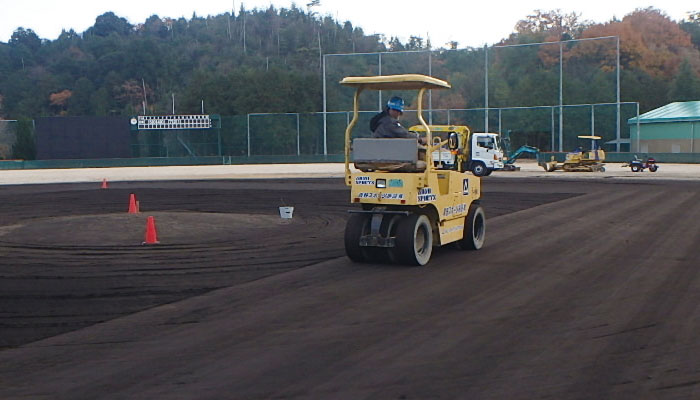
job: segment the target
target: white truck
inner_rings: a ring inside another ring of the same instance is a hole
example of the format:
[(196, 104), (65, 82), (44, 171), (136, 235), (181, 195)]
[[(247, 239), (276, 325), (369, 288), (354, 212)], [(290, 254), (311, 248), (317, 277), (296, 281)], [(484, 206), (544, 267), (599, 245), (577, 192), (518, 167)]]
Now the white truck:
[[(495, 170), (504, 169), (504, 154), (499, 145), (498, 134), (492, 133), (472, 133), (467, 126), (451, 125), (430, 125), (429, 127), (434, 136), (433, 140), (435, 145), (439, 139), (443, 145), (440, 149), (433, 151), (432, 158), (435, 165), (447, 169), (455, 169), (455, 163), (460, 163), (460, 170), (471, 171), (476, 177), (488, 176)], [(410, 127), (409, 131), (418, 133), (425, 132), (425, 128), (420, 125)], [(457, 140), (456, 145), (448, 145), (449, 140)], [(460, 153), (452, 148), (464, 149)], [(469, 145), (465, 146), (466, 141)]]

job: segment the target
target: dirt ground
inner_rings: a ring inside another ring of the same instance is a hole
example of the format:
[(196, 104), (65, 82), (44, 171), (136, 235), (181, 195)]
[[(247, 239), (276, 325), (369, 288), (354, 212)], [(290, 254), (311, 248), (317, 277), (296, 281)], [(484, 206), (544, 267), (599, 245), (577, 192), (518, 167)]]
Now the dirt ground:
[[(481, 181), (488, 222), (486, 247), (476, 252), (439, 248), (426, 268), (351, 263), (343, 254), (343, 233), (348, 207), (348, 191), (339, 178), (182, 180), (113, 182), (106, 191), (91, 183), (0, 185), (0, 399), (221, 399), (315, 398), (364, 399), (700, 398), (700, 345), (696, 339), (700, 326), (700, 180), (628, 179), (624, 176), (575, 179), (495, 174)], [(160, 245), (143, 246), (146, 216), (155, 216)], [(137, 195), (142, 213), (127, 215), (129, 193)], [(294, 205), (294, 219), (279, 219), (279, 205)]]

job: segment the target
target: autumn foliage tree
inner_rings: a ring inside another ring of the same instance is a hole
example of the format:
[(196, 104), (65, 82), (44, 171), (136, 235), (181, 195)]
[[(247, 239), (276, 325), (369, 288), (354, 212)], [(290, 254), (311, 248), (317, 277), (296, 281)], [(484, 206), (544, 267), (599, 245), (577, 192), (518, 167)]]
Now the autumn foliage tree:
[(65, 115), (66, 107), (67, 109), (67, 104), (72, 95), (72, 91), (65, 89), (56, 93), (52, 93), (49, 97), (50, 105), (52, 109), (56, 114), (61, 115)]
[[(563, 43), (562, 50), (562, 59), (565, 78), (564, 93), (565, 103), (580, 103), (613, 101), (614, 86), (617, 63), (617, 39), (619, 37), (622, 101), (640, 101), (642, 112), (677, 99), (700, 98), (700, 93), (694, 92), (692, 83), (700, 71), (700, 50), (694, 42), (700, 42), (700, 21), (693, 12), (683, 23), (675, 22), (661, 11), (653, 8), (636, 9), (622, 19), (596, 24), (581, 20), (577, 14), (562, 14), (560, 10), (548, 11), (537, 10), (515, 25), (516, 32), (503, 44), (514, 44), (536, 42), (556, 42), (560, 40), (579, 39), (610, 38)], [(558, 44), (538, 46), (537, 58), (533, 58), (531, 51), (516, 49), (502, 52), (495, 68), (509, 84), (509, 99), (516, 97), (525, 90), (529, 93), (528, 99), (539, 98), (533, 102), (540, 104), (551, 104), (552, 100), (537, 95), (540, 88), (559, 79), (552, 76), (557, 74), (560, 57)], [(691, 82), (687, 86), (681, 82)], [(535, 80), (530, 78), (539, 75)]]
[(153, 99), (153, 90), (143, 82), (132, 79), (122, 82), (122, 83), (114, 88), (119, 103), (133, 114), (135, 113), (139, 113), (144, 106), (147, 106), (148, 98)]
[[(652, 76), (670, 78), (677, 72), (682, 60), (689, 57), (699, 60), (697, 52), (692, 51), (692, 45), (689, 34), (681, 29), (678, 23), (673, 21), (661, 11), (651, 8), (637, 10), (626, 16), (622, 20), (593, 25), (584, 31), (583, 37), (588, 38), (604, 36), (618, 36), (620, 40), (620, 53), (621, 63), (627, 68), (640, 70)], [(614, 53), (615, 49), (608, 46), (604, 49), (600, 43), (588, 42), (579, 47), (577, 57), (587, 57), (604, 55), (605, 60), (615, 60), (609, 53)]]

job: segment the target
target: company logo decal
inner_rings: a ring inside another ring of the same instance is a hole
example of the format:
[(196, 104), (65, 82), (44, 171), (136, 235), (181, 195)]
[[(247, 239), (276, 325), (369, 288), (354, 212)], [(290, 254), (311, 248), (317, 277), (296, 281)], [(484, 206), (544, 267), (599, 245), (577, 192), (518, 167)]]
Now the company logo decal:
[(423, 188), (419, 190), (418, 195), (418, 202), (427, 202), (436, 201), (437, 196), (432, 193), (432, 188)]
[(402, 193), (382, 193), (381, 196), (382, 200), (383, 199), (401, 200), (404, 199), (404, 194)]
[(376, 182), (369, 177), (367, 176), (358, 176), (357, 178), (356, 176), (355, 183), (357, 185), (374, 185), (375, 183)]

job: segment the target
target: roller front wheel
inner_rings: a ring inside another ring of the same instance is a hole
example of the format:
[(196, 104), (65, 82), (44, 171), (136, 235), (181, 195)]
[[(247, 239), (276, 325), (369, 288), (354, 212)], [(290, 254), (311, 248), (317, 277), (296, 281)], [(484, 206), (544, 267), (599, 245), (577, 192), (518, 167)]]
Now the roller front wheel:
[(412, 214), (401, 219), (397, 227), (396, 234), (395, 247), (393, 250), (393, 256), (399, 263), (411, 265), (424, 265), (428, 263), (432, 254), (433, 238), (433, 233), (430, 221), (427, 216), (418, 214)]
[(344, 236), (345, 250), (348, 257), (355, 262), (366, 262), (365, 253), (360, 245), (360, 237), (368, 230), (370, 219), (367, 214), (351, 214), (347, 221)]

